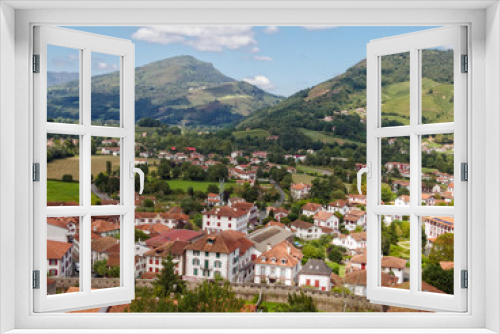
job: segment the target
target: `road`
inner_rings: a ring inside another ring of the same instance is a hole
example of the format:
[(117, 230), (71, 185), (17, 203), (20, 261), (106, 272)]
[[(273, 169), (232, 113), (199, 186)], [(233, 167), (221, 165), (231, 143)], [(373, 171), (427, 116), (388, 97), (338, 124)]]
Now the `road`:
[(95, 184), (92, 184), (91, 187), (92, 194), (93, 193), (102, 200), (111, 200), (111, 199), (108, 195), (104, 193), (99, 191), (99, 190)]
[(282, 206), (286, 198), (286, 196), (284, 190), (280, 187), (279, 183), (275, 182), (274, 180), (270, 180), (271, 184), (277, 189), (280, 194), (280, 198), (278, 199), (274, 205), (274, 207), (276, 207), (277, 208)]

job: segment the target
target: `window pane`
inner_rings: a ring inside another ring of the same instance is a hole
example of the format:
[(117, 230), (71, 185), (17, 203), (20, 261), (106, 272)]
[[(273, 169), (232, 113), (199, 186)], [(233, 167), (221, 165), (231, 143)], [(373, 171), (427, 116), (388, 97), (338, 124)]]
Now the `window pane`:
[(453, 50), (453, 45), (446, 45), (441, 47), (421, 50), (422, 70), (422, 94), (421, 98), (422, 118), (422, 123), (425, 124), (447, 122), (453, 122), (454, 118), (454, 73)]
[(64, 47), (48, 45), (47, 50), (47, 122), (70, 123), (79, 123), (80, 117), (80, 50)]
[(421, 136), (422, 158), (422, 191), (421, 204), (429, 206), (454, 206), (454, 134), (439, 134), (437, 135)]
[(51, 295), (63, 293), (70, 293), (80, 291), (79, 284), (80, 263), (79, 240), (79, 227), (80, 217), (47, 217), (47, 294)]
[(386, 287), (393, 287), (403, 289), (410, 289), (410, 270), (409, 266), (410, 252), (410, 226), (409, 217), (405, 216), (382, 216), (381, 223), (381, 272), (380, 285)]
[(395, 137), (391, 138), (381, 138), (381, 145), (382, 164), (381, 169), (381, 199), (384, 205), (409, 205), (410, 193), (410, 166), (409, 161), (410, 145), (410, 141), (409, 137)]
[(96, 289), (116, 287), (121, 286), (120, 281), (121, 248), (120, 250), (121, 216), (93, 216), (91, 219), (91, 245), (92, 281), (92, 288)]
[(454, 294), (454, 217), (422, 217), (422, 231), (423, 235), (422, 240), (422, 280), (421, 291), (436, 293)]
[(120, 181), (120, 139), (107, 137), (91, 137), (92, 154), (91, 158), (92, 190), (92, 205), (117, 205), (121, 203), (119, 197), (121, 184)]
[(80, 140), (79, 136), (69, 135), (47, 134), (47, 206), (75, 206), (80, 205), (80, 189), (79, 185), (80, 173), (80, 167), (79, 148)]
[(383, 127), (388, 126), (410, 125), (410, 52), (400, 53), (381, 57), (381, 83), (382, 87), (381, 98), (381, 110), (382, 114), (381, 121)]
[(112, 126), (120, 126), (120, 57), (94, 52), (92, 52), (92, 62), (91, 95), (91, 116), (93, 125)]

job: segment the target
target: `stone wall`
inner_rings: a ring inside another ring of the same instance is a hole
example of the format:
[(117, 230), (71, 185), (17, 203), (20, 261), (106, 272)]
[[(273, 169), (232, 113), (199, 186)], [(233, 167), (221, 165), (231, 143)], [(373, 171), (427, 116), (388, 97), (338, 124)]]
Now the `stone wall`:
[[(344, 297), (340, 294), (329, 291), (322, 291), (310, 289), (303, 289), (304, 293), (314, 299), (318, 310), (328, 312), (341, 312), (345, 311), (352, 312), (383, 312), (382, 305), (372, 304), (365, 298), (358, 296), (348, 296)], [(282, 286), (252, 283), (231, 283), (233, 290), (239, 298), (247, 300), (252, 300), (262, 292), (262, 301), (286, 303), (288, 300), (288, 293), (300, 293), (300, 288), (295, 286)], [(119, 286), (119, 278), (92, 278), (92, 288), (102, 289)], [(72, 286), (77, 286), (79, 280), (75, 278), (55, 278), (57, 288), (68, 288)], [(147, 287), (151, 288), (153, 280), (141, 279), (136, 279), (136, 287)], [(193, 281), (186, 281), (188, 289), (194, 289), (198, 283)]]

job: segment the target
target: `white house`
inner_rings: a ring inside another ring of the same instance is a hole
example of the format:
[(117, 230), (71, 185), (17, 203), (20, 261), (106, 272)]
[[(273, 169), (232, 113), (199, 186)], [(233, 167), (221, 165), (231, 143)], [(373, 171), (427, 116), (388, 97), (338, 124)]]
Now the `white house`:
[[(367, 277), (367, 270), (358, 270), (346, 274), (343, 280), (344, 286), (348, 288), (353, 294), (359, 296), (366, 297)], [(397, 279), (395, 276), (389, 275), (382, 271), (381, 276), (381, 286), (386, 287), (394, 287), (397, 283)]]
[(349, 209), (348, 201), (344, 200), (338, 200), (334, 202), (328, 204), (327, 209), (328, 212), (332, 213), (339, 212), (343, 215), (345, 215)]
[(70, 243), (50, 240), (47, 240), (47, 272), (49, 276), (56, 277), (72, 277), (74, 269), (72, 263), (72, 244)]
[(357, 225), (358, 226), (366, 226), (366, 212), (361, 210), (349, 210), (344, 217), (344, 225), (346, 230), (352, 231), (356, 230)]
[(220, 198), (219, 194), (211, 193), (210, 192), (207, 196), (206, 202), (209, 206), (220, 205)]
[(410, 196), (408, 195), (402, 195), (397, 198), (396, 199), (394, 204), (397, 206), (409, 206), (410, 204)]
[(302, 208), (302, 214), (308, 216), (308, 217), (313, 216), (320, 211), (323, 211), (324, 209), (322, 205), (317, 203), (306, 203)]
[(428, 238), (428, 242), (432, 242), (438, 237), (443, 234), (448, 233), (454, 233), (454, 217), (427, 217), (423, 217), (425, 232)]
[(324, 291), (331, 291), (332, 285), (330, 277), (332, 272), (331, 268), (327, 266), (323, 260), (313, 259), (309, 259), (305, 265), (302, 268), (298, 274), (298, 285), (302, 287), (313, 287), (319, 290)]
[[(400, 258), (392, 256), (382, 256), (381, 262), (382, 272), (385, 273), (390, 274), (397, 277), (397, 283), (403, 283), (404, 279), (404, 269), (406, 266), (407, 260)], [(367, 266), (367, 258), (366, 254), (360, 254), (352, 257), (349, 263), (346, 267), (346, 272), (351, 272), (361, 270), (365, 270)]]
[(72, 242), (75, 235), (77, 231), (77, 226), (78, 218), (70, 217), (47, 217), (47, 239), (50, 240), (64, 242)]
[(295, 200), (307, 198), (311, 189), (311, 185), (309, 184), (300, 183), (296, 184), (292, 184), (290, 188), (291, 194), (291, 195)]
[(224, 230), (214, 234), (206, 234), (187, 246), (185, 254), (186, 260), (185, 272), (183, 278), (187, 280), (213, 279), (216, 277), (221, 277), (231, 282), (244, 282), (250, 280), (253, 274), (253, 268), (251, 258), (253, 250), (253, 242), (246, 238), (244, 234), (240, 232), (231, 230)]
[(224, 230), (232, 230), (239, 231), (245, 233), (247, 232), (248, 216), (248, 212), (240, 210), (239, 209), (226, 206), (221, 207), (216, 207), (208, 211), (203, 212), (203, 222), (202, 229), (208, 231), (209, 233), (213, 233)]
[(330, 234), (335, 231), (332, 229), (328, 229), (324, 227), (317, 226), (313, 224), (299, 220), (297, 220), (291, 223), (291, 229), (294, 233), (297, 238), (308, 240), (313, 240), (318, 239), (324, 234)]
[(173, 262), (175, 267), (174, 270), (175, 274), (180, 275), (184, 275), (184, 251), (189, 242), (176, 240), (174, 241), (169, 241), (164, 244), (149, 251), (144, 253), (144, 255), (146, 266), (146, 272), (155, 273), (160, 272), (163, 268), (163, 259), (168, 257), (169, 255), (172, 256)]
[(135, 212), (135, 226), (146, 224), (161, 224), (173, 229), (177, 228), (179, 224), (187, 223), (189, 220), (189, 216), (183, 213), (181, 208), (175, 207), (166, 212)]
[(100, 238), (91, 240), (91, 261), (92, 267), (96, 261), (107, 260), (109, 259), (111, 254), (115, 253), (120, 251), (119, 239), (112, 237), (104, 237)]
[(314, 218), (314, 223), (316, 226), (325, 227), (331, 229), (338, 230), (339, 228), (339, 218), (332, 213), (325, 211), (319, 211), (314, 215), (313, 220)]
[(355, 233), (354, 232), (347, 235), (340, 235), (332, 240), (332, 245), (342, 246), (352, 251), (357, 250), (366, 249), (367, 237), (367, 233), (363, 232)]
[(273, 247), (269, 246), (268, 250), (256, 258), (253, 262), (255, 266), (254, 283), (265, 283), (291, 285), (296, 284), (296, 279), (301, 267), (301, 260), (303, 256), (302, 252), (296, 248), (288, 241), (284, 240)]

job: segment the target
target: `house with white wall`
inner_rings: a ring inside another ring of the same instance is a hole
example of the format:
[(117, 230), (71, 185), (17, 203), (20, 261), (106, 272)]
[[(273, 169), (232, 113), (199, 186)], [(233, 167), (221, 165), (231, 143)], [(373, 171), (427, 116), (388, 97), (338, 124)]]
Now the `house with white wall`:
[(267, 250), (256, 258), (253, 262), (255, 267), (254, 278), (254, 283), (262, 283), (290, 285), (295, 285), (297, 281), (297, 275), (301, 268), (301, 262), (303, 255), (301, 251), (296, 248), (289, 241), (285, 240), (273, 247), (269, 246)]
[(144, 257), (146, 265), (146, 272), (155, 273), (159, 273), (163, 268), (163, 259), (165, 259), (169, 256), (171, 256), (174, 264), (174, 270), (175, 274), (180, 275), (184, 274), (185, 257), (184, 256), (185, 249), (189, 242), (176, 240), (174, 241), (169, 241), (162, 245), (155, 248), (144, 253)]
[(318, 290), (325, 291), (330, 291), (332, 287), (331, 278), (332, 269), (326, 265), (326, 264), (323, 260), (315, 259), (309, 259), (305, 265), (303, 266), (298, 274), (298, 285), (301, 287), (313, 287)]
[(239, 231), (247, 234), (248, 216), (248, 212), (236, 208), (234, 207), (224, 206), (222, 207), (216, 207), (208, 211), (202, 212), (203, 220), (202, 229), (211, 233), (215, 233), (220, 231), (229, 230)]
[(72, 244), (66, 242), (47, 240), (47, 274), (53, 277), (59, 277), (63, 278), (72, 276), (74, 271), (72, 257)]
[(322, 205), (317, 203), (306, 203), (302, 208), (302, 214), (308, 216), (308, 217), (313, 216), (320, 211), (323, 211), (324, 209)]
[(253, 268), (251, 258), (254, 243), (250, 240), (246, 238), (246, 235), (238, 231), (230, 230), (223, 230), (214, 234), (206, 234), (192, 243), (186, 246), (185, 257), (186, 264), (183, 278), (187, 280), (192, 280), (213, 279), (217, 276), (232, 282), (244, 282), (250, 280), (253, 274)]

